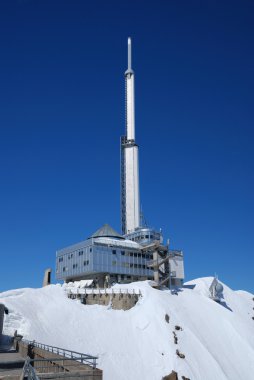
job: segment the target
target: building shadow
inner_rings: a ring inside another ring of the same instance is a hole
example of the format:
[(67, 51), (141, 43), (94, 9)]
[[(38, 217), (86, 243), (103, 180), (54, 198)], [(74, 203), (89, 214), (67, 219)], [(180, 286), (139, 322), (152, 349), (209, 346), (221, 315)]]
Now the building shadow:
[(1, 334), (0, 337), (0, 352), (16, 352), (16, 351), (13, 346), (14, 341), (13, 337), (7, 335)]
[(217, 303), (219, 303), (219, 304), (227, 309), (232, 312), (234, 311), (227, 305), (225, 301), (221, 301)]
[(193, 290), (196, 286), (196, 284), (191, 284), (193, 285), (183, 285), (184, 290), (185, 289), (189, 289)]

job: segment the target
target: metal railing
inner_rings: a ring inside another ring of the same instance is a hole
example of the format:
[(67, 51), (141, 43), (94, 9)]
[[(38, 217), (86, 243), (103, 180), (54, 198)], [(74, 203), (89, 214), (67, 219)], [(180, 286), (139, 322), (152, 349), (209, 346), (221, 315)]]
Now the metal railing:
[[(33, 347), (35, 347), (46, 351), (54, 354), (62, 356), (66, 359), (68, 359), (76, 361), (83, 364), (87, 364), (88, 365), (94, 369), (96, 370), (98, 357), (93, 356), (91, 355), (85, 354), (70, 350), (65, 349), (58, 347), (52, 346), (34, 341), (30, 341), (22, 339), (21, 343), (22, 342)], [(49, 359), (44, 359), (47, 360)], [(58, 359), (61, 360), (63, 359)]]
[(91, 376), (96, 379), (101, 379), (101, 372), (94, 372), (94, 369), (88, 370), (86, 368), (82, 368), (82, 364), (76, 362), (70, 358), (66, 358), (50, 357), (52, 358), (41, 359), (33, 359), (27, 358), (20, 379), (21, 380), (27, 379), (28, 380), (40, 380), (42, 374), (50, 374), (50, 378), (55, 379), (69, 377), (67, 379), (80, 377), (85, 378), (91, 378)]
[(142, 295), (141, 290), (139, 289), (125, 289), (115, 288), (117, 289), (109, 288), (94, 288), (88, 289), (90, 288), (79, 288), (71, 287), (66, 289), (67, 296), (72, 294), (77, 295), (90, 295), (88, 294), (97, 295), (102, 295), (106, 294), (113, 295), (118, 294), (137, 295), (141, 297)]
[(20, 378), (22, 380), (26, 378), (28, 379), (26, 380), (39, 380), (39, 377), (38, 377), (34, 368), (31, 364), (31, 359), (29, 358), (27, 358), (24, 365), (22, 374)]

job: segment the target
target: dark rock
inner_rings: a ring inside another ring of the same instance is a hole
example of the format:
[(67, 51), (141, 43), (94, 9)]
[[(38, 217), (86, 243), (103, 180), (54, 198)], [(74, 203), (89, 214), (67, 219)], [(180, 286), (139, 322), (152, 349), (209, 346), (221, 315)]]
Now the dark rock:
[(174, 371), (172, 371), (171, 374), (168, 375), (163, 377), (162, 380), (178, 380), (178, 376), (176, 372)]
[(178, 342), (178, 338), (175, 332), (173, 330), (174, 342), (176, 345)]
[(182, 352), (181, 354), (177, 348), (176, 352), (177, 356), (178, 356), (183, 359), (185, 358), (185, 356)]

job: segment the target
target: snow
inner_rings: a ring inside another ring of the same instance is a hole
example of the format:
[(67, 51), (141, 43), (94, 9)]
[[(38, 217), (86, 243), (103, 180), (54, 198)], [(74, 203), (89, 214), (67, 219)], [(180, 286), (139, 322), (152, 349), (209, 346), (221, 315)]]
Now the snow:
[[(9, 309), (9, 314), (5, 318), (4, 333), (12, 335), (16, 330), (26, 338), (47, 344), (99, 356), (98, 367), (104, 370), (104, 380), (139, 380), (144, 378), (148, 380), (159, 380), (173, 370), (177, 372), (180, 379), (183, 375), (193, 380), (237, 380), (241, 379), (252, 380), (254, 371), (254, 311), (253, 295), (243, 291), (233, 291), (223, 283), (224, 304), (218, 304), (209, 298), (209, 289), (213, 278), (201, 278), (190, 282), (176, 295), (167, 290), (160, 291), (152, 288), (148, 281), (122, 285), (115, 285), (114, 289), (134, 289), (141, 292), (142, 296), (136, 306), (127, 311), (113, 310), (109, 307), (96, 305), (88, 306), (67, 298), (64, 288), (60, 285), (52, 285), (39, 289), (21, 289), (0, 293), (0, 303), (4, 303)], [(176, 348), (185, 355), (184, 359), (179, 358), (176, 354)], [(178, 344), (174, 343), (173, 330), (178, 338)], [(183, 330), (175, 331), (175, 325), (181, 326)], [(167, 313), (170, 319), (168, 324), (164, 318)]]
[(93, 284), (94, 280), (93, 279), (89, 279), (87, 280), (83, 280), (71, 282), (67, 283), (63, 285), (66, 289), (69, 288), (81, 289), (89, 287)]
[(125, 247), (139, 249), (142, 247), (136, 242), (132, 241), (128, 239), (121, 240), (107, 237), (95, 237), (97, 238), (93, 238), (93, 241), (98, 243), (100, 244), (104, 244), (108, 246), (110, 246)]

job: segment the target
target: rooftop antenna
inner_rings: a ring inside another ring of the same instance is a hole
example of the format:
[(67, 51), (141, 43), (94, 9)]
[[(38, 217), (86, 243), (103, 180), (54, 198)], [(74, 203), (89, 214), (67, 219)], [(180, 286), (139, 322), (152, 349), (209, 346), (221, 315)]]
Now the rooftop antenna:
[(148, 227), (148, 225), (144, 215), (142, 206), (141, 204), (140, 211), (140, 226), (143, 227)]
[(122, 232), (124, 234), (134, 231), (136, 228), (140, 227), (140, 205), (139, 182), (139, 172), (138, 149), (135, 139), (135, 102), (134, 79), (134, 72), (132, 69), (132, 49), (131, 38), (129, 37), (127, 41), (128, 57), (128, 66), (125, 72), (125, 98), (126, 120), (126, 135), (121, 138), (121, 210)]
[(128, 71), (129, 71), (133, 70), (131, 68), (132, 58), (131, 43), (131, 39), (132, 38), (128, 37)]

